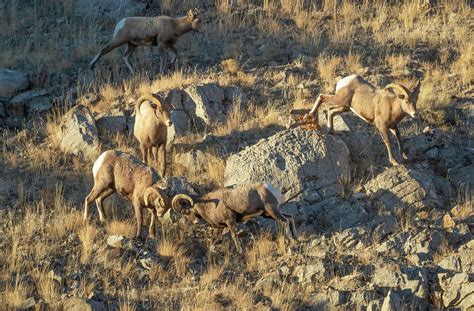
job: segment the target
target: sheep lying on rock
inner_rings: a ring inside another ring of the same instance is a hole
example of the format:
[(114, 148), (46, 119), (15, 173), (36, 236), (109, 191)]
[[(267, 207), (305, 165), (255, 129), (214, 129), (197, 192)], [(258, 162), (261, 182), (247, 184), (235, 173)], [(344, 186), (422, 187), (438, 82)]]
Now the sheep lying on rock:
[(95, 200), (99, 214), (100, 221), (105, 221), (105, 217), (102, 204), (103, 200), (115, 192), (119, 193), (133, 205), (137, 222), (137, 226), (136, 237), (141, 237), (142, 219), (142, 211), (145, 207), (150, 210), (151, 216), (149, 232), (153, 237), (155, 234), (155, 226), (156, 216), (162, 217), (168, 210), (171, 206), (170, 199), (165, 192), (165, 186), (160, 182), (161, 178), (152, 168), (146, 165), (132, 155), (116, 150), (108, 150), (101, 154), (95, 162), (93, 168), (94, 185), (92, 190), (86, 198), (84, 205), (84, 220), (88, 219), (88, 209), (90, 204)]
[(404, 159), (408, 159), (403, 147), (400, 133), (397, 127), (398, 124), (407, 114), (414, 118), (416, 117), (416, 104), (420, 90), (420, 80), (412, 91), (402, 85), (393, 83), (388, 85), (383, 89), (379, 89), (375, 87), (361, 77), (356, 75), (350, 75), (338, 81), (335, 95), (320, 94), (317, 99), (313, 107), (304, 119), (306, 120), (313, 118), (316, 125), (319, 129), (318, 118), (318, 110), (323, 103), (328, 107), (328, 127), (331, 132), (333, 129), (333, 120), (334, 116), (350, 110), (363, 120), (376, 126), (380, 133), (388, 151), (389, 158), (391, 165), (398, 165), (392, 154), (388, 132), (388, 129), (396, 136), (400, 153), (401, 153)]
[[(215, 233), (215, 238), (219, 238), (226, 227), (230, 232), (238, 252), (242, 254), (242, 248), (238, 239), (236, 227), (238, 222), (245, 222), (256, 216), (260, 216), (273, 219), (285, 228), (286, 236), (290, 241), (292, 238), (297, 239), (297, 232), (293, 217), (280, 211), (279, 206), (282, 196), (280, 191), (269, 184), (263, 182), (242, 186), (234, 189), (228, 188), (219, 189), (208, 193), (202, 196), (194, 197), (184, 194), (179, 194), (174, 197), (172, 201), (172, 207), (178, 212), (185, 215), (196, 224), (198, 219), (202, 219), (207, 222), (210, 226), (217, 229)], [(188, 203), (190, 207), (185, 206), (184, 202)]]
[(190, 31), (203, 32), (202, 20), (197, 9), (192, 9), (185, 17), (175, 18), (166, 16), (144, 17), (126, 17), (119, 21), (116, 25), (112, 40), (104, 47), (99, 52), (89, 64), (90, 69), (94, 69), (95, 65), (100, 58), (114, 49), (127, 43), (127, 48), (123, 57), (126, 64), (132, 75), (134, 70), (129, 60), (137, 46), (158, 46), (160, 54), (160, 73), (163, 73), (166, 59), (166, 49), (171, 50), (174, 54), (171, 64), (175, 63), (178, 57), (178, 52), (175, 45), (180, 36)]

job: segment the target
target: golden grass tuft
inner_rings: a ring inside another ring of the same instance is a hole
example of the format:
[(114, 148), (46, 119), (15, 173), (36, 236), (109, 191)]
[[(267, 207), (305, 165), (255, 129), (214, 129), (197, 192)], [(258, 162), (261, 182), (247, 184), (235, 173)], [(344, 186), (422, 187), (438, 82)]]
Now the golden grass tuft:
[(132, 237), (135, 233), (135, 229), (134, 224), (131, 220), (125, 221), (116, 220), (112, 220), (106, 224), (106, 230), (108, 235), (122, 235), (128, 237)]
[(94, 241), (97, 234), (97, 230), (95, 226), (91, 224), (87, 223), (84, 226), (78, 230), (78, 235), (82, 246), (81, 259), (81, 263), (85, 264), (89, 262), (91, 256), (94, 248)]
[(341, 64), (343, 63), (343, 59), (338, 56), (323, 56), (318, 58), (317, 63), (318, 72), (321, 79), (325, 84), (327, 90), (332, 90), (335, 83), (336, 76), (336, 72), (340, 69)]

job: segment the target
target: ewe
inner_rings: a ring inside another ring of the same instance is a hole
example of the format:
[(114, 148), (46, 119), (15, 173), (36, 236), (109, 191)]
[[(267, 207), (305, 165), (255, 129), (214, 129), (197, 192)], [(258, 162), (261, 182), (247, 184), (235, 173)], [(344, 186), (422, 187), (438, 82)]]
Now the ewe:
[(160, 54), (160, 73), (163, 73), (166, 59), (166, 49), (171, 50), (174, 54), (171, 64), (174, 64), (178, 57), (178, 51), (174, 46), (180, 36), (190, 31), (203, 32), (203, 25), (197, 9), (192, 9), (185, 17), (175, 18), (166, 16), (146, 17), (126, 17), (119, 21), (116, 25), (112, 40), (104, 47), (99, 52), (88, 66), (93, 70), (97, 61), (104, 55), (123, 44), (127, 44), (127, 48), (123, 57), (126, 64), (132, 75), (134, 70), (129, 60), (137, 46), (158, 46)]

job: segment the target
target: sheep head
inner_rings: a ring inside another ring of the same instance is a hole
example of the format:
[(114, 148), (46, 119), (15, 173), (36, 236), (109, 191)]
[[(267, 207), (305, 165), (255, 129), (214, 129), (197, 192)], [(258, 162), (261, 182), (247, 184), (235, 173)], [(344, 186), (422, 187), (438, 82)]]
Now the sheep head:
[[(189, 195), (185, 194), (178, 194), (174, 196), (174, 197), (171, 204), (173, 209), (177, 212), (184, 215), (189, 215), (191, 210), (194, 205), (194, 201), (193, 200)], [(183, 203), (183, 201), (187, 201), (190, 207), (185, 207)]]
[(413, 118), (417, 116), (416, 104), (417, 102), (421, 84), (421, 81), (419, 80), (415, 88), (411, 92), (409, 89), (402, 85), (394, 83), (387, 85), (384, 89), (392, 89), (397, 96), (400, 101), (402, 110)]
[(191, 23), (191, 26), (192, 30), (197, 32), (202, 33), (204, 32), (204, 29), (201, 16), (200, 13), (197, 8), (195, 8), (193, 9), (188, 11), (188, 12), (187, 16)]
[(158, 217), (162, 217), (167, 212), (170, 207), (170, 200), (168, 196), (163, 189), (161, 189), (155, 186), (151, 186), (146, 189), (144, 193), (143, 199), (146, 206), (152, 205), (156, 211)]
[(171, 120), (171, 114), (169, 108), (159, 100), (155, 101), (156, 106), (154, 108), (157, 119), (162, 122), (167, 126), (169, 127), (173, 125), (172, 121)]

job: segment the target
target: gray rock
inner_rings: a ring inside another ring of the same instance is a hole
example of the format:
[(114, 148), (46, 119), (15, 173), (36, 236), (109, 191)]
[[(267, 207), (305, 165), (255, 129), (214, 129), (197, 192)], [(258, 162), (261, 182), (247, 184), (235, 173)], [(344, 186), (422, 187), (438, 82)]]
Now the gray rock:
[(414, 234), (410, 234), (407, 239), (404, 245), (403, 249), (404, 253), (408, 255), (407, 259), (415, 265), (423, 265), (432, 261), (434, 253), (442, 246), (446, 239), (442, 233), (436, 230), (430, 230), (426, 229), (421, 231)]
[(92, 161), (96, 159), (99, 153), (99, 144), (98, 133), (93, 116), (88, 108), (82, 105), (78, 105), (69, 110), (63, 117), (59, 130), (59, 145), (62, 151), (83, 157)]
[(23, 91), (29, 87), (30, 83), (29, 78), (28, 80), (27, 75), (19, 71), (4, 69), (0, 69), (0, 97), (6, 98), (10, 98), (14, 96), (20, 92)]
[(191, 130), (191, 123), (187, 113), (183, 110), (172, 110), (171, 113), (171, 119), (173, 123), (173, 124), (169, 130), (168, 138), (172, 141), (175, 137), (179, 137), (184, 136), (189, 134)]
[(119, 235), (109, 235), (107, 239), (107, 245), (114, 248), (124, 248), (128, 241), (128, 240), (125, 236)]
[(313, 283), (313, 278), (317, 278), (319, 280), (323, 280), (326, 278), (327, 274), (324, 262), (321, 258), (321, 260), (303, 265), (298, 266), (294, 269), (293, 273), (298, 283)]
[(75, 297), (68, 297), (70, 298), (66, 298), (63, 302), (63, 308), (64, 310), (77, 311), (93, 311), (92, 305), (88, 303), (87, 299)]
[(446, 180), (433, 175), (416, 171), (400, 165), (391, 167), (380, 174), (365, 184), (365, 189), (372, 199), (376, 199), (383, 203), (386, 210), (394, 212), (396, 208), (407, 206), (413, 207), (415, 209), (422, 209), (426, 207), (436, 207), (440, 208), (444, 207), (444, 198), (448, 197), (450, 187)]
[(176, 153), (174, 156), (174, 161), (177, 163), (185, 163), (188, 169), (187, 173), (195, 176), (202, 175), (207, 169), (207, 165), (202, 165), (207, 163), (208, 156), (204, 152), (200, 150), (190, 150), (192, 151), (181, 153)]
[(127, 128), (127, 122), (126, 117), (123, 112), (119, 109), (115, 109), (98, 114), (95, 118), (96, 122), (96, 126), (100, 135), (104, 135), (108, 133), (112, 133), (113, 134), (121, 132), (124, 133)]
[(2, 118), (6, 116), (6, 112), (5, 110), (4, 103), (2, 102), (0, 102), (0, 118)]
[(196, 126), (201, 127), (207, 125), (214, 125), (215, 123), (224, 119), (224, 115), (222, 113), (224, 109), (223, 103), (225, 98), (223, 89), (216, 84), (210, 83), (212, 84), (193, 85), (186, 88), (185, 91), (188, 96), (184, 100), (184, 108), (193, 119)]
[(387, 295), (383, 302), (381, 309), (381, 311), (396, 311), (400, 310), (401, 304), (400, 297), (394, 291), (390, 290)]
[(448, 272), (462, 272), (470, 274), (474, 274), (474, 249), (465, 247), (465, 248), (460, 250), (455, 253), (445, 257), (442, 261), (438, 263), (438, 270)]
[(455, 185), (456, 189), (461, 190), (465, 190), (469, 191), (474, 185), (474, 164), (470, 164), (472, 165), (461, 167), (455, 168), (448, 170), (448, 177), (451, 182)]
[(380, 288), (393, 288), (400, 289), (400, 298), (402, 298), (405, 303), (414, 303), (420, 306), (426, 305), (426, 300), (429, 294), (428, 279), (428, 271), (424, 268), (412, 268), (398, 265), (398, 264), (386, 262), (388, 263), (380, 263), (376, 265), (373, 275), (372, 280), (373, 285)]
[[(25, 116), (31, 117), (36, 114), (40, 114), (50, 110), (52, 107), (51, 100), (46, 90), (41, 89), (39, 90), (34, 90), (25, 92), (18, 95), (12, 98), (7, 106), (7, 111), (10, 116), (27, 117)], [(24, 115), (15, 115), (9, 111), (13, 110)]]
[(292, 198), (304, 200), (304, 196), (299, 196), (305, 191), (316, 191), (321, 198), (329, 197), (338, 193), (340, 189), (338, 179), (349, 170), (349, 151), (346, 145), (338, 138), (330, 135), (326, 135), (313, 131), (306, 131), (297, 129), (283, 130), (268, 138), (262, 139), (257, 143), (228, 158), (225, 171), (225, 186), (242, 185), (262, 181), (267, 182), (281, 189), (284, 194), (284, 201)]
[(365, 241), (364, 240), (367, 234), (365, 229), (360, 227), (357, 227), (353, 228), (349, 228), (334, 236), (338, 244), (344, 246), (345, 248), (349, 248), (354, 247), (358, 249), (364, 245)]
[(114, 0), (77, 0), (75, 4), (75, 15), (82, 18), (96, 19), (100, 19), (104, 17), (107, 17), (117, 21), (124, 17), (133, 16), (137, 16), (141, 14), (145, 8), (145, 4), (137, 1), (129, 0), (122, 0), (118, 1)]
[(474, 307), (474, 275), (465, 273), (440, 273), (438, 275), (439, 285), (442, 291), (442, 300), (444, 307), (449, 308), (459, 308), (462, 310), (469, 310)]

